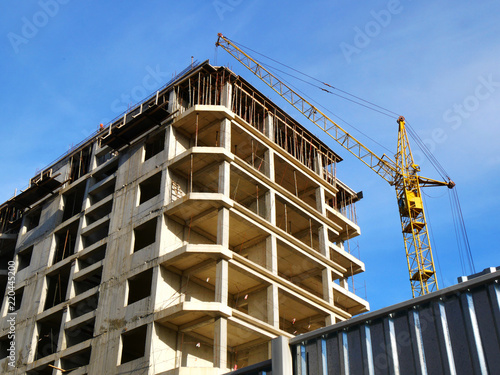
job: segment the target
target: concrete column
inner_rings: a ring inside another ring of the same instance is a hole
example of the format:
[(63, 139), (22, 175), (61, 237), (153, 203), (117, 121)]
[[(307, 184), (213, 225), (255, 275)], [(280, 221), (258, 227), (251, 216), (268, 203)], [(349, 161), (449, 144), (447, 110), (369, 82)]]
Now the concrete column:
[(329, 314), (325, 319), (325, 326), (329, 326), (333, 325), (337, 322), (336, 318), (334, 314)]
[[(323, 297), (330, 305), (334, 305), (333, 281), (332, 272), (327, 268), (322, 271)], [(321, 254), (330, 260), (330, 242), (328, 236), (328, 228), (324, 225), (319, 228), (318, 232), (319, 240), (319, 247)], [(323, 187), (318, 187), (316, 190), (316, 201), (317, 209), (322, 215), (326, 215), (326, 211), (325, 192)], [(333, 316), (327, 317), (327, 324), (332, 324), (336, 321)]]
[(182, 365), (182, 346), (184, 333), (178, 332), (177, 331), (176, 344), (176, 349), (175, 354), (176, 352), (175, 363), (175, 368), (180, 368)]
[(96, 152), (98, 148), (97, 146), (98, 144), (96, 141), (92, 146), (91, 154), (90, 158), (91, 162), (90, 161), (89, 171), (92, 171), (97, 167)]
[(267, 289), (267, 323), (271, 325), (276, 328), (279, 328), (279, 302), (278, 285), (270, 285)]
[(165, 140), (164, 148), (165, 148), (167, 156), (167, 160), (170, 160), (175, 157), (176, 149), (175, 144), (176, 146), (176, 142), (174, 133), (174, 129), (171, 125), (167, 127), (166, 126), (165, 133), (166, 133)]
[(321, 155), (318, 152), (315, 161), (316, 167), (316, 171), (320, 177), (323, 177), (324, 175), (324, 171), (322, 163)]
[(293, 375), (293, 365), (292, 356), (289, 344), (289, 341), (286, 337), (280, 336), (271, 341), (272, 359), (272, 363), (273, 375)]
[(217, 236), (217, 244), (229, 249), (229, 210), (226, 208), (221, 208), (218, 212)]
[(231, 121), (228, 119), (224, 119), (221, 121), (220, 128), (220, 137), (219, 141), (220, 147), (222, 147), (229, 151), (231, 151)]
[(267, 177), (272, 181), (275, 181), (274, 152), (272, 149), (269, 149), (265, 152), (264, 157), (265, 163), (264, 172)]
[[(332, 274), (330, 270), (327, 268), (322, 271), (323, 297), (328, 303), (332, 305), (334, 304), (333, 284)], [(328, 236), (328, 228), (323, 225), (318, 230), (320, 252), (327, 258), (330, 259), (330, 242)], [(325, 195), (323, 186), (316, 189), (316, 202), (318, 211), (322, 213), (320, 214), (326, 215), (325, 200)], [(335, 320), (333, 316), (330, 316), (327, 320), (327, 324), (332, 324)]]
[(168, 107), (167, 111), (170, 113), (174, 112), (178, 107), (177, 94), (175, 91), (175, 89), (172, 89), (169, 94), (169, 100)]
[(321, 187), (316, 188), (315, 194), (316, 202), (316, 208), (321, 214), (326, 216), (326, 204), (325, 191), (324, 187), (320, 186)]
[(347, 278), (343, 278), (339, 279), (339, 282), (340, 286), (347, 290), (349, 290), (348, 282)]
[[(278, 286), (273, 284), (267, 288), (267, 322), (276, 328), (279, 328), (279, 307)], [(278, 274), (278, 265), (277, 244), (277, 240), (276, 235), (272, 234), (266, 238), (266, 268), (274, 274)]]
[(222, 259), (217, 262), (216, 269), (215, 295), (215, 302), (218, 302), (227, 305), (228, 301), (228, 264), (227, 260)]
[(223, 194), (228, 197), (230, 196), (230, 165), (227, 161), (223, 161), (219, 166), (219, 171), (218, 192), (221, 194)]
[(231, 108), (232, 102), (231, 104), (232, 98), (232, 84), (231, 84), (228, 82), (226, 82), (223, 88), (221, 101), (222, 105), (228, 108), (228, 109), (232, 109)]
[(214, 330), (214, 367), (223, 369), (227, 368), (227, 318), (220, 318), (215, 321)]
[(275, 135), (274, 128), (274, 124), (273, 117), (271, 117), (268, 113), (265, 119), (264, 130), (264, 134), (272, 141), (274, 141), (274, 133)]
[(323, 225), (318, 230), (319, 241), (319, 245), (320, 253), (326, 257), (326, 258), (330, 259), (330, 242), (328, 236), (328, 231), (327, 227)]
[(277, 239), (275, 235), (271, 233), (266, 239), (266, 268), (274, 274), (278, 274), (278, 267), (277, 244)]
[(332, 274), (331, 269), (327, 268), (322, 271), (323, 291), (323, 299), (329, 303), (330, 305), (334, 305), (333, 281), (332, 277)]
[[(330, 269), (327, 268), (322, 271), (323, 297), (323, 299), (332, 306), (335, 306), (334, 297), (333, 282), (332, 273)], [(331, 312), (325, 319), (325, 325), (327, 326), (335, 324), (335, 315)]]
[(265, 195), (266, 218), (272, 225), (276, 225), (276, 209), (275, 196), (275, 192), (273, 191), (268, 191)]

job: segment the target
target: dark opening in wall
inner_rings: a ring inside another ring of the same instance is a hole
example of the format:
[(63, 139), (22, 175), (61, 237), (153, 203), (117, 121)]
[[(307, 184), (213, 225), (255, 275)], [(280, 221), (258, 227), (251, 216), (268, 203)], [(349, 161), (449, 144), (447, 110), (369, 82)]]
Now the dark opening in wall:
[(90, 205), (93, 205), (105, 198), (114, 193), (116, 179), (114, 178), (107, 181), (100, 186), (89, 192), (89, 195)]
[(156, 231), (157, 219), (155, 218), (139, 226), (134, 229), (134, 252), (138, 251), (152, 244), (156, 241)]
[(77, 369), (77, 368), (88, 365), (90, 363), (91, 351), (90, 347), (70, 355), (66, 357), (61, 358), (61, 366), (65, 371)]
[(105, 163), (106, 162), (111, 159), (118, 154), (116, 151), (108, 149), (107, 153), (106, 151), (100, 153), (96, 155), (96, 166), (98, 167)]
[(153, 136), (146, 141), (145, 146), (145, 160), (149, 159), (160, 152), (164, 150), (165, 136), (165, 132), (163, 129), (163, 131)]
[(64, 202), (63, 221), (65, 221), (70, 218), (82, 211), (82, 207), (84, 194), (84, 188), (83, 184), (76, 187), (69, 192), (64, 194), (63, 198)]
[(78, 325), (65, 330), (66, 346), (69, 347), (76, 345), (89, 339), (93, 338), (94, 332), (95, 318)]
[(57, 352), (57, 347), (63, 312), (59, 311), (37, 322), (37, 329), (38, 335), (36, 351), (35, 356), (35, 360), (36, 360), (54, 353)]
[[(18, 311), (20, 308), (22, 303), (24, 291), (24, 287), (22, 287), (15, 291), (15, 301), (14, 306), (15, 310), (13, 311)], [(9, 312), (12, 312), (10, 309)]]
[(122, 349), (121, 364), (143, 357), (145, 354), (145, 350), (147, 330), (147, 326), (145, 325), (129, 331), (122, 334)]
[(140, 200), (139, 205), (147, 201), (160, 194), (161, 183), (161, 179), (162, 173), (160, 172), (147, 179), (141, 183), (139, 185), (140, 196)]
[(95, 310), (96, 309), (98, 304), (99, 294), (97, 293), (81, 301), (70, 306), (70, 318), (73, 319)]
[(7, 284), (8, 276), (8, 262), (14, 259), (16, 240), (0, 240), (0, 306), (2, 305), (5, 295), (5, 289)]
[(150, 296), (151, 295), (152, 273), (152, 269), (143, 272), (128, 279), (128, 285), (129, 291), (128, 296), (128, 300), (127, 304), (129, 305), (135, 302)]
[(110, 200), (109, 201), (103, 204), (102, 205), (86, 214), (86, 224), (89, 225), (97, 221), (111, 213), (112, 209), (113, 202), (114, 201)]
[(68, 265), (47, 276), (47, 296), (45, 301), (44, 310), (46, 310), (66, 300), (66, 294), (68, 285), (70, 270), (71, 265)]
[(3, 303), (3, 302), (5, 295), (5, 291), (7, 283), (7, 276), (5, 275), (0, 275), (0, 307)]
[(110, 163), (110, 165), (104, 167), (100, 170), (94, 174), (93, 173), (94, 184), (106, 179), (107, 178), (112, 175), (117, 171), (118, 167), (118, 161)]
[(106, 248), (107, 244), (98, 247), (92, 251), (86, 254), (79, 257), (78, 260), (79, 269), (83, 269), (104, 259), (106, 252)]
[(26, 219), (27, 220), (26, 225), (26, 230), (29, 231), (35, 228), (39, 225), (41, 214), (41, 209), (36, 209), (29, 213)]
[(50, 365), (54, 366), (54, 362), (50, 362), (49, 364), (45, 364), (43, 365), (26, 372), (27, 375), (52, 375), (53, 373), (53, 367), (48, 366)]
[(88, 173), (90, 166), (90, 162), (91, 158), (90, 157), (92, 149), (92, 146), (89, 146), (82, 149), (73, 155), (70, 160), (70, 172), (69, 177), (72, 182), (76, 180), (82, 176)]
[(87, 291), (101, 284), (102, 271), (102, 267), (100, 267), (95, 270), (86, 274), (82, 277), (74, 280), (75, 295), (78, 295)]
[(34, 246), (31, 246), (26, 249), (23, 250), (18, 253), (18, 271), (28, 267), (30, 265)]
[(74, 254), (76, 242), (78, 227), (78, 221), (73, 223), (55, 233), (55, 250), (53, 264), (54, 264)]
[(19, 208), (15, 207), (11, 207), (8, 205), (1, 209), (0, 210), (0, 233), (4, 233), (6, 234), (11, 233), (13, 234), (17, 232), (21, 224), (21, 220), (23, 215), (23, 210)]
[(83, 245), (84, 249), (107, 237), (109, 229), (109, 220), (106, 221), (95, 228), (93, 230), (89, 231), (82, 235)]
[(11, 339), (8, 338), (8, 335), (4, 335), (6, 336), (0, 337), (0, 360), (1, 360), (7, 357)]

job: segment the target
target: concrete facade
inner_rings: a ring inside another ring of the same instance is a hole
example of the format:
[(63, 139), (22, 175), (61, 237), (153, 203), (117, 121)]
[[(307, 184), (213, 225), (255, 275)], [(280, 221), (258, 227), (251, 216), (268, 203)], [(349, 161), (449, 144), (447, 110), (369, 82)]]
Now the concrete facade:
[[(349, 291), (347, 278), (364, 271), (364, 264), (347, 251), (346, 241), (360, 234), (353, 205), (359, 196), (336, 177), (336, 165), (341, 158), (244, 80), (226, 69), (203, 63), (186, 71), (169, 84), (51, 165), (30, 181), (30, 188), (0, 206), (0, 287), (5, 291), (1, 308), (0, 343), (2, 350), (0, 365), (2, 373), (65, 374), (220, 374), (271, 358), (271, 339), (281, 336), (288, 338), (344, 320), (369, 309), (368, 302)], [(7, 353), (10, 316), (16, 312), (16, 368), (10, 368)], [(8, 283), (8, 264), (15, 270), (15, 284)], [(8, 291), (15, 294), (16, 306), (11, 308)]]

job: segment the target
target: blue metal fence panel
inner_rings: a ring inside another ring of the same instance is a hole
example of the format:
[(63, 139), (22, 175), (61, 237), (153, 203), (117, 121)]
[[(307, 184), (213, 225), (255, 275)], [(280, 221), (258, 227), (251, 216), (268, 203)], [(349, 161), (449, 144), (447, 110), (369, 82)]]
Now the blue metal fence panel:
[(360, 374), (365, 375), (441, 375), (496, 374), (500, 373), (500, 289), (498, 283), (500, 279), (500, 271), (493, 272), (436, 292), (305, 334), (296, 337), (289, 342), (293, 353), (295, 374), (350, 375)]

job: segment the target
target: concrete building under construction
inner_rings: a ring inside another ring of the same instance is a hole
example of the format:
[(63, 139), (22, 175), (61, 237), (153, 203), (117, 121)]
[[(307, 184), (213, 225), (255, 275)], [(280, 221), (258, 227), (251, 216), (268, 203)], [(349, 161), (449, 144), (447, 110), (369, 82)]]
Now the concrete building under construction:
[[(338, 179), (336, 165), (342, 158), (242, 78), (223, 67), (213, 67), (207, 62), (188, 68), (161, 89), (68, 152), (30, 180), (29, 187), (0, 206), (0, 286), (2, 293), (0, 336), (0, 367), (2, 373), (51, 374), (218, 374), (270, 359), (270, 340), (279, 336), (290, 337), (342, 321), (369, 309), (368, 303), (348, 289), (348, 279), (364, 270), (364, 264), (350, 253), (346, 242), (361, 233), (356, 221), (355, 202), (361, 197)], [(16, 351), (15, 368), (8, 364), (10, 317), (15, 316)], [(15, 284), (7, 275), (15, 269)]]

